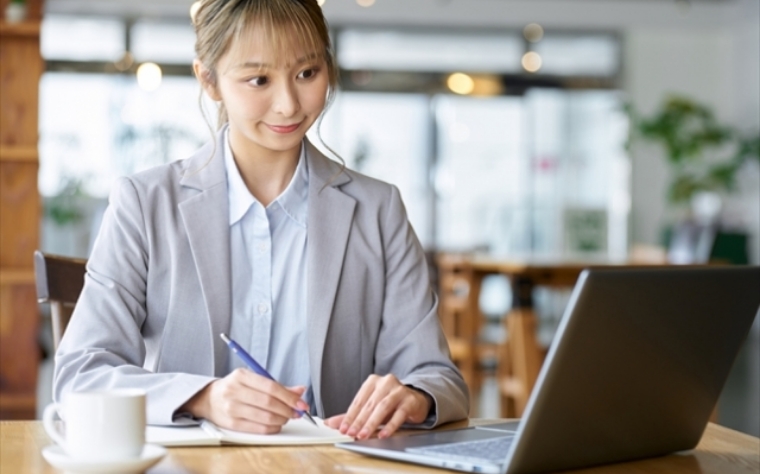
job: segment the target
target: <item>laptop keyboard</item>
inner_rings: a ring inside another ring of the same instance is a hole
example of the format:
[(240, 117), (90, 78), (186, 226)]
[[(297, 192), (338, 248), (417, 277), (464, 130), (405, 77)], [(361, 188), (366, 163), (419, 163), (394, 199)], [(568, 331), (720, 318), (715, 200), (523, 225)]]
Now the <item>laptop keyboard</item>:
[(508, 450), (515, 436), (504, 436), (483, 440), (479, 440), (413, 448), (406, 448), (407, 452), (417, 453), (431, 455), (438, 457), (474, 463), (486, 461), (496, 464), (500, 464), (504, 462)]

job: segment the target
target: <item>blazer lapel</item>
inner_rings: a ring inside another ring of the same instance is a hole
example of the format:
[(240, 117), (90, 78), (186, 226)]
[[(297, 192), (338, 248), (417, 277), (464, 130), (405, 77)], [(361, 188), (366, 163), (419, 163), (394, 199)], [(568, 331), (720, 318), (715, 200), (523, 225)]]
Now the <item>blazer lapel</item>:
[(307, 141), (307, 155), (309, 171), (309, 201), (307, 253), (308, 257), (307, 296), (309, 343), (309, 353), (312, 387), (316, 404), (320, 413), (324, 412), (321, 394), (322, 362), (326, 337), (343, 266), (343, 262), (354, 213), (356, 201), (338, 189), (340, 185), (347, 183), (350, 179), (346, 173), (341, 173), (339, 165), (325, 157)]
[(227, 348), (218, 336), (229, 329), (231, 314), (231, 274), (229, 224), (229, 207), (223, 153), (223, 130), (217, 135), (215, 151), (212, 145), (204, 146), (201, 150), (188, 160), (184, 176), (179, 183), (183, 186), (201, 191), (178, 205), (185, 227), (201, 286), (204, 299), (209, 316), (209, 326), (213, 356), (213, 374), (219, 376), (224, 374), (227, 357)]

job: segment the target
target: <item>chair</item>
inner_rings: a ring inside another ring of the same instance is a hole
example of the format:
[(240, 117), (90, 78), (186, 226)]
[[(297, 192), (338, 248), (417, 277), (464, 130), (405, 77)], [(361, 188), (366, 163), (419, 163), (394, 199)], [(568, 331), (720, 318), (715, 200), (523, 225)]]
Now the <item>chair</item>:
[(473, 279), (467, 258), (459, 254), (442, 253), (437, 256), (436, 261), (439, 278), (439, 316), (442, 328), (448, 343), (452, 361), (458, 366), (471, 393), (471, 413), (477, 416), (478, 410), (477, 403), (485, 375), (489, 370), (487, 361), (496, 361), (498, 344), (483, 340), (480, 336), (484, 320), (483, 316), (477, 308), (477, 300), (480, 290), (480, 280)]
[(84, 284), (84, 276), (86, 272), (86, 260), (47, 254), (37, 250), (34, 255), (35, 278), (38, 303), (50, 303), (51, 309), (54, 349), (57, 349), (70, 318), (77, 300)]

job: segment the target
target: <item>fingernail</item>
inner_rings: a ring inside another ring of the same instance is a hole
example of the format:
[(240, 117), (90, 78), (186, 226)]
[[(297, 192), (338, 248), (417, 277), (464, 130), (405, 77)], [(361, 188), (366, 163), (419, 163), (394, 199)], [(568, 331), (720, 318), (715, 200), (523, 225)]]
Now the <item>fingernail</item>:
[(310, 408), (308, 404), (301, 400), (300, 399), (297, 403), (297, 408), (301, 410), (306, 411)]
[(378, 435), (379, 436), (377, 437), (382, 439), (387, 437), (388, 435), (388, 434), (385, 430), (381, 430)]
[(366, 438), (368, 434), (368, 430), (366, 429), (362, 429), (359, 433), (358, 437), (362, 439)]
[(346, 422), (342, 422), (340, 426), (340, 431), (345, 433), (346, 431), (347, 429), (348, 431), (349, 426)]
[(355, 436), (357, 432), (356, 428), (351, 427), (348, 431), (348, 435), (353, 437), (354, 436)]

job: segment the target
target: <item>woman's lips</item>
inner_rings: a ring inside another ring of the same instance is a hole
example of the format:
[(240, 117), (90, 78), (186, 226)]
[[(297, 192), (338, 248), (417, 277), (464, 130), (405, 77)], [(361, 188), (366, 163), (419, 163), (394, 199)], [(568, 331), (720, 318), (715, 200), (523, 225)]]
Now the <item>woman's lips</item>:
[(284, 134), (290, 133), (294, 131), (300, 127), (300, 122), (295, 124), (287, 125), (276, 125), (266, 124), (269, 129), (277, 133)]

